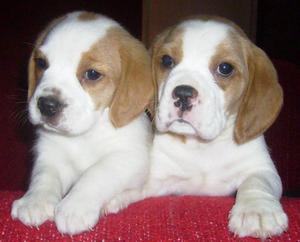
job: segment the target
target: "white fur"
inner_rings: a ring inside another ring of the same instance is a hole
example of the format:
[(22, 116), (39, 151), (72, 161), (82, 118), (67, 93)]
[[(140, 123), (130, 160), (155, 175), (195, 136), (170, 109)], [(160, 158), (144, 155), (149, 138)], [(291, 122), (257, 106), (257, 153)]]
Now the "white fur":
[[(169, 194), (179, 194), (220, 196), (231, 195), (237, 191), (236, 202), (229, 216), (229, 227), (232, 232), (240, 236), (251, 236), (263, 238), (282, 233), (287, 227), (287, 217), (282, 209), (279, 201), (282, 191), (281, 182), (267, 149), (263, 135), (242, 145), (237, 145), (233, 138), (233, 132), (236, 115), (227, 116), (224, 105), (224, 92), (216, 83), (209, 69), (209, 63), (216, 50), (216, 46), (223, 42), (230, 26), (212, 21), (204, 22), (198, 20), (184, 22), (181, 26), (185, 29), (182, 37), (183, 45), (183, 59), (171, 71), (169, 75), (159, 88), (159, 101), (156, 122), (158, 130), (155, 136), (151, 156), (151, 163), (150, 176), (145, 188), (145, 196), (159, 196)], [(171, 91), (178, 85), (192, 85), (199, 93), (200, 102), (195, 102), (193, 108), (183, 118), (186, 122), (178, 122)], [(165, 132), (168, 131), (186, 135), (185, 142)]]
[[(134, 191), (138, 192), (142, 186), (148, 171), (148, 156), (151, 139), (151, 125), (146, 115), (142, 114), (126, 126), (116, 129), (112, 124), (109, 118), (109, 108), (96, 110), (89, 94), (82, 89), (76, 76), (76, 71), (82, 53), (86, 51), (99, 39), (104, 36), (108, 28), (117, 24), (113, 21), (104, 17), (98, 20), (80, 22), (77, 17), (80, 13), (72, 13), (52, 31), (41, 48), (49, 60), (50, 66), (45, 72), (42, 80), (29, 104), (30, 118), (33, 123), (44, 127), (38, 129), (38, 136), (34, 151), (36, 156), (30, 187), (22, 198), (14, 202), (11, 213), (13, 218), (18, 218), (25, 224), (31, 226), (38, 226), (48, 219), (55, 220), (58, 230), (62, 233), (75, 234), (92, 228), (97, 222), (101, 214), (105, 212), (116, 212), (134, 200)], [(59, 90), (64, 100), (68, 105), (57, 125), (50, 126), (44, 122), (36, 106), (38, 97), (51, 91), (51, 87)]]
[[(84, 91), (79, 82), (76, 75), (76, 71), (83, 53), (89, 50), (92, 45), (98, 40), (104, 37), (108, 28), (119, 25), (114, 21), (104, 17), (90, 21), (80, 21), (77, 19), (81, 12), (76, 12), (70, 14), (49, 33), (44, 44), (40, 48), (47, 58), (51, 66), (44, 72), (42, 81), (31, 100), (29, 104), (30, 119), (33, 124), (42, 125), (46, 128), (55, 131), (58, 129), (61, 131), (65, 131), (71, 134), (77, 135), (84, 132), (97, 121), (98, 117), (94, 111), (95, 107), (91, 97)], [(68, 106), (63, 110), (63, 114), (57, 127), (53, 127), (48, 123), (44, 123), (37, 107), (37, 101), (40, 96), (52, 95), (52, 88), (60, 90), (64, 102)]]
[[(203, 139), (211, 140), (215, 138), (224, 127), (226, 119), (224, 108), (224, 96), (222, 92), (215, 82), (213, 77), (208, 68), (209, 61), (215, 52), (216, 47), (226, 36), (228, 27), (225, 25), (217, 25), (213, 23), (199, 23), (199, 21), (188, 21), (181, 24), (184, 29), (183, 44), (183, 56), (182, 61), (175, 66), (168, 78), (159, 88), (159, 103), (158, 112), (156, 116), (156, 124), (158, 130), (164, 132), (168, 130), (180, 133), (199, 136)], [(180, 118), (178, 117), (172, 96), (172, 92), (177, 85), (189, 85), (195, 88), (198, 92), (198, 97), (194, 102), (193, 109), (189, 112), (184, 113), (182, 119), (187, 122), (179, 122)]]

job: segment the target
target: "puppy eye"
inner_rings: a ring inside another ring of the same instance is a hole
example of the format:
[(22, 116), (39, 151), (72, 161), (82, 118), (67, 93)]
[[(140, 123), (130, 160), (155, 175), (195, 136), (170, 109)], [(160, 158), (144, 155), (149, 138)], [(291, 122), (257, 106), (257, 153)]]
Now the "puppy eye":
[(163, 55), (161, 59), (161, 64), (166, 68), (173, 68), (175, 66), (175, 62), (173, 58), (171, 56), (167, 55)]
[(102, 74), (93, 69), (90, 69), (86, 71), (84, 75), (84, 79), (92, 81), (96, 81), (100, 80), (103, 76)]
[(224, 62), (224, 63), (219, 64), (217, 69), (217, 73), (222, 76), (225, 77), (227, 77), (231, 75), (234, 69), (232, 65), (228, 63)]
[(36, 65), (39, 69), (44, 70), (48, 68), (48, 66), (47, 61), (43, 58), (39, 58), (41, 57), (35, 59), (35, 61)]

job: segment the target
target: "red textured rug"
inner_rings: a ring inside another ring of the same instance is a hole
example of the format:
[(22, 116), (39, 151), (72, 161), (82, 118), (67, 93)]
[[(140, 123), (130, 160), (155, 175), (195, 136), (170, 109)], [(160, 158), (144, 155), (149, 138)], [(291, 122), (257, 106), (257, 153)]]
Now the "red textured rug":
[[(260, 241), (250, 238), (240, 239), (233, 236), (227, 229), (227, 216), (234, 202), (233, 198), (183, 196), (179, 197), (172, 196), (157, 198), (152, 198), (132, 204), (127, 208), (117, 214), (113, 214), (103, 217), (92, 231), (80, 234), (72, 237), (68, 236), (62, 236), (57, 230), (54, 223), (47, 222), (38, 228), (32, 228), (24, 226), (21, 222), (12, 220), (10, 216), (10, 210), (13, 200), (21, 196), (23, 192), (8, 192), (2, 191), (0, 195), (0, 241), (18, 242), (19, 241), (173, 241), (210, 241)], [(282, 201), (283, 206), (289, 217), (289, 229), (284, 235), (266, 241), (300, 241), (300, 198), (296, 199), (292, 198), (283, 198)]]

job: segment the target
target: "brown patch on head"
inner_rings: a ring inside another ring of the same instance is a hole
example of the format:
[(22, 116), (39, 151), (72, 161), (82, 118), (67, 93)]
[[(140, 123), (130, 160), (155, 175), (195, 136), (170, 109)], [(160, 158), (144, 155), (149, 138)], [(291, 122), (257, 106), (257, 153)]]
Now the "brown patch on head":
[[(87, 52), (83, 53), (82, 57), (77, 70), (77, 77), (80, 81), (83, 88), (89, 93), (93, 100), (97, 109), (100, 107), (104, 108), (110, 106), (114, 93), (118, 84), (117, 81), (120, 77), (121, 69), (121, 62), (118, 50), (119, 46), (117, 39), (112, 35), (108, 32), (108, 34), (93, 45)], [(85, 77), (85, 72), (92, 69), (101, 74), (101, 78), (95, 81), (87, 80)]]
[(99, 14), (98, 14), (91, 12), (82, 12), (78, 17), (79, 20), (82, 21), (92, 21), (98, 19), (100, 17)]
[(38, 65), (37, 61), (42, 60), (48, 65), (48, 63), (47, 59), (42, 52), (37, 49), (35, 49), (32, 53), (30, 59), (28, 69), (28, 78), (29, 82), (28, 87), (28, 99), (31, 97), (34, 91), (46, 68), (42, 68)]
[[(278, 82), (276, 71), (270, 60), (264, 52), (253, 44), (245, 35), (240, 32), (241, 30), (234, 25), (230, 24), (232, 28), (227, 37), (218, 47), (215, 54), (212, 59), (210, 65), (210, 69), (214, 76), (217, 83), (225, 92), (225, 107), (228, 114), (235, 114), (237, 115), (234, 133), (234, 137), (237, 143), (241, 144), (259, 136), (268, 129), (275, 120), (279, 113), (283, 102), (283, 95), (282, 90)], [(222, 77), (216, 74), (216, 67), (223, 62), (231, 63), (234, 68), (233, 74), (228, 77)]]
[[(248, 70), (246, 61), (245, 56), (242, 49), (244, 48), (240, 40), (239, 34), (233, 31), (230, 31), (227, 38), (220, 43), (217, 47), (214, 55), (211, 59), (209, 66), (211, 72), (220, 88), (224, 91), (225, 95), (225, 105), (226, 113), (230, 115), (237, 113), (243, 94), (248, 82)], [(224, 77), (217, 73), (218, 66), (222, 63), (228, 63), (232, 65), (234, 69), (232, 74), (228, 77)]]
[(171, 70), (166, 68), (161, 65), (163, 56), (168, 55), (172, 57), (175, 62), (175, 65), (181, 62), (183, 54), (182, 49), (182, 43), (183, 29), (175, 26), (170, 28), (166, 30), (155, 39), (153, 44), (151, 48), (152, 62), (152, 73), (156, 83), (158, 86), (165, 80)]
[[(145, 110), (153, 97), (154, 88), (151, 78), (150, 59), (146, 50), (141, 43), (120, 27), (112, 27), (107, 32), (106, 36), (93, 45), (89, 51), (83, 54), (77, 72), (77, 76), (83, 87), (91, 96), (97, 108), (101, 108), (110, 106), (110, 117), (112, 122), (117, 128), (125, 125)], [(102, 78), (98, 81), (94, 82), (88, 81), (84, 79), (84, 74), (88, 69), (93, 69), (102, 74)]]
[(35, 90), (39, 80), (42, 76), (44, 70), (40, 69), (36, 64), (36, 59), (41, 58), (47, 61), (46, 57), (43, 54), (39, 49), (42, 44), (47, 40), (48, 35), (54, 28), (56, 26), (66, 18), (66, 16), (64, 16), (59, 18), (55, 19), (49, 23), (47, 27), (40, 33), (35, 43), (35, 46), (30, 57), (28, 67), (28, 99), (30, 99), (33, 94)]

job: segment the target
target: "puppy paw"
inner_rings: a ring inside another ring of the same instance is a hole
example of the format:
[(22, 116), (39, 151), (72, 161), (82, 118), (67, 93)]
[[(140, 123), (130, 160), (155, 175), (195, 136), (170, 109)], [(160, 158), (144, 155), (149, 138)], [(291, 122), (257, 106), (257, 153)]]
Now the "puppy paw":
[(62, 200), (57, 206), (55, 210), (55, 222), (58, 230), (63, 234), (69, 234), (71, 235), (80, 233), (85, 231), (90, 230), (95, 226), (98, 221), (99, 217), (100, 206), (95, 205), (90, 203), (90, 201), (83, 199), (73, 199), (72, 196), (68, 197), (68, 196)]
[(105, 205), (102, 210), (102, 213), (106, 214), (113, 213), (117, 213), (121, 210), (126, 208), (130, 204), (143, 199), (142, 192), (138, 189), (134, 189), (132, 190), (127, 190), (120, 194), (116, 196), (107, 203)]
[(287, 230), (288, 226), (288, 219), (281, 206), (280, 202), (273, 200), (258, 199), (250, 201), (237, 202), (232, 209), (229, 216), (229, 230), (240, 237), (249, 236), (264, 239), (273, 236), (279, 235), (283, 232)]
[(116, 199), (113, 199), (103, 207), (102, 212), (104, 214), (117, 213), (124, 208), (127, 207), (127, 204), (124, 204), (120, 202), (118, 198), (114, 198)]
[(28, 226), (39, 226), (47, 220), (53, 220), (55, 207), (58, 199), (50, 196), (44, 195), (38, 194), (40, 195), (26, 195), (19, 199), (13, 202), (12, 206), (11, 215), (13, 219), (19, 219), (23, 223)]

